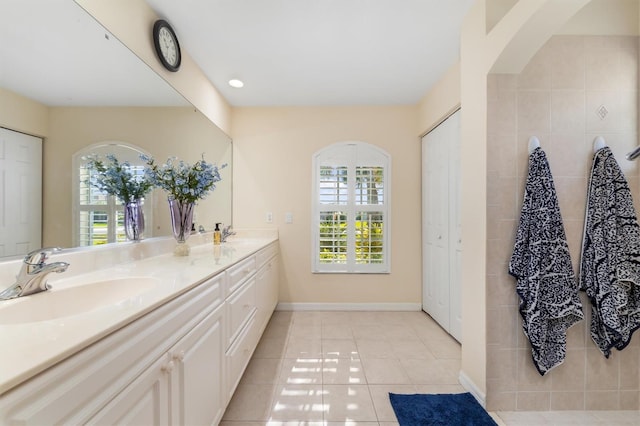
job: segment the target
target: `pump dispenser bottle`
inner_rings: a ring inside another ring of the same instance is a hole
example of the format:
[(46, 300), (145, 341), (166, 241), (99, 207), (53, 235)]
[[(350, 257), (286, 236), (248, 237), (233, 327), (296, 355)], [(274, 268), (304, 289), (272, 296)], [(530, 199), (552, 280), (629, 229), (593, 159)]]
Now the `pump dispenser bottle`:
[(221, 242), (221, 231), (219, 227), (220, 223), (216, 223), (213, 235), (213, 244), (215, 245), (219, 245)]

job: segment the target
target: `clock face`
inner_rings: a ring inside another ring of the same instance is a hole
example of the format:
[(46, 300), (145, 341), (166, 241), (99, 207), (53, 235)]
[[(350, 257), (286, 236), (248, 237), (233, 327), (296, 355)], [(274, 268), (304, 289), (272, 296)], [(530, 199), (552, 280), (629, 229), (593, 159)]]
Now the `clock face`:
[(168, 23), (163, 20), (159, 20), (154, 24), (153, 35), (155, 48), (159, 58), (164, 67), (173, 72), (177, 71), (179, 69), (181, 60), (181, 54), (179, 44), (176, 35)]

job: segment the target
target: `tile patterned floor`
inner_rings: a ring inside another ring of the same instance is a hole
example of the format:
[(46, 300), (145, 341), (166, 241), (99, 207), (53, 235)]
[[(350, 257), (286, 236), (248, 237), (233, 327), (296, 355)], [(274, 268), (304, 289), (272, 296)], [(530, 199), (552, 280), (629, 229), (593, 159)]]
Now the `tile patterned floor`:
[[(457, 393), (466, 391), (458, 382), (460, 363), (460, 345), (446, 333), (427, 315), (421, 312), (296, 312), (276, 311), (272, 318), (223, 417), (221, 426), (299, 425), (322, 426), (350, 425), (355, 426), (388, 426), (399, 425), (389, 402), (388, 393)], [(500, 412), (491, 414), (499, 425), (640, 425), (640, 412)]]

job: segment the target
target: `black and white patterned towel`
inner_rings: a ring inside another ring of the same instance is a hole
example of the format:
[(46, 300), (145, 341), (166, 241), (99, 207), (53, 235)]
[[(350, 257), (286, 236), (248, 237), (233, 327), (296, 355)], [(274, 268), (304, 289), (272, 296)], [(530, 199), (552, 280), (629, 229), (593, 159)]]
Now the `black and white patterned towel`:
[(513, 253), (509, 265), (509, 273), (517, 279), (516, 289), (520, 299), (520, 311), (523, 321), (523, 329), (532, 346), (532, 355), (535, 366), (542, 375), (563, 362), (566, 354), (566, 333), (568, 328), (584, 318), (575, 275), (573, 269), (556, 193), (549, 165), (544, 152), (541, 148), (536, 148), (529, 156), (529, 168), (520, 220)]
[(586, 215), (581, 254), (580, 277), (580, 287), (588, 296), (592, 305), (591, 326), (591, 338), (607, 358), (614, 347), (621, 351), (630, 341), (632, 334), (640, 325), (640, 230), (628, 184), (610, 149), (606, 147), (597, 151), (594, 155), (587, 198)]

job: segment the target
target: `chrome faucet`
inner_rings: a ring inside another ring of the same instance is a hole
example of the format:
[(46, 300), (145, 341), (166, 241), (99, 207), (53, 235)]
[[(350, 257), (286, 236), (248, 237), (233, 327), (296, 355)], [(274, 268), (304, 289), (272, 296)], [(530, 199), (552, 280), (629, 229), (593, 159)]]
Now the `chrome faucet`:
[(42, 248), (28, 253), (23, 260), (22, 267), (16, 278), (16, 282), (11, 286), (0, 293), (0, 300), (6, 300), (29, 295), (48, 290), (51, 286), (47, 284), (46, 279), (47, 275), (52, 272), (60, 273), (66, 271), (69, 265), (67, 262), (56, 262), (48, 264), (45, 263), (50, 254), (60, 251), (60, 247), (54, 247), (50, 248)]
[(233, 231), (231, 231), (231, 226), (229, 225), (230, 226), (223, 227), (221, 234), (221, 242), (226, 242), (226, 240), (228, 237), (237, 234)]

